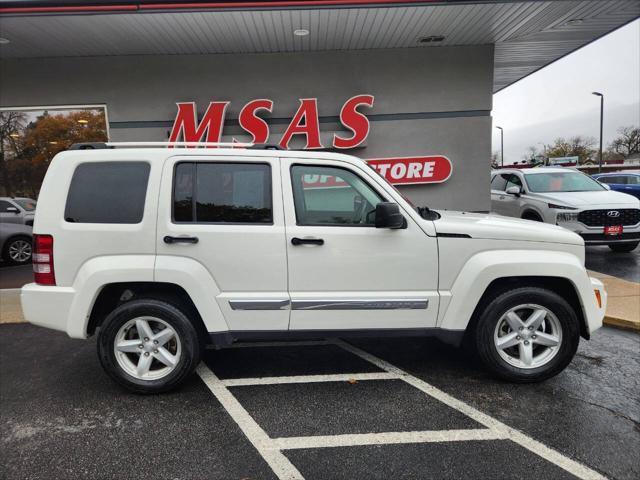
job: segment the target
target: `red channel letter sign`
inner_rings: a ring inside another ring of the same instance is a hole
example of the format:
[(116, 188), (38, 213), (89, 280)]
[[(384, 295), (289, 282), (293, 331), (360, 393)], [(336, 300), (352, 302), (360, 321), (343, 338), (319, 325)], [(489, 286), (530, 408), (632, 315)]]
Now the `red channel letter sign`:
[(442, 183), (449, 179), (452, 173), (452, 163), (446, 156), (440, 155), (434, 155), (432, 156), (422, 156), (395, 158), (371, 159), (365, 160), (371, 165), (392, 184), (400, 185), (432, 183)]

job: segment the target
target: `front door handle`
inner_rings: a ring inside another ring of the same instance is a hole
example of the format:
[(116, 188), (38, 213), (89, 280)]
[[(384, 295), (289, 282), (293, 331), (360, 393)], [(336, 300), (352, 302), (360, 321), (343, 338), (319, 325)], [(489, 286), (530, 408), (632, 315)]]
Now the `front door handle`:
[(296, 246), (308, 244), (309, 245), (317, 245), (319, 246), (324, 244), (324, 240), (323, 239), (315, 238), (301, 238), (293, 237), (291, 240), (292, 245)]
[(168, 235), (163, 238), (164, 243), (168, 244), (181, 243), (193, 244), (197, 244), (199, 240), (198, 237), (180, 236), (177, 237), (173, 236), (168, 236)]

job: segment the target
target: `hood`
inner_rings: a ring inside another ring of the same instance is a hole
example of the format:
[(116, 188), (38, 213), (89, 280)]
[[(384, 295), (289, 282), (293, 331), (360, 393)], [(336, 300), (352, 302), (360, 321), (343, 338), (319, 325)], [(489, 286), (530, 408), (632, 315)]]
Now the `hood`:
[(543, 223), (490, 214), (483, 214), (448, 211), (438, 211), (441, 215), (440, 219), (433, 221), (437, 234), (467, 234), (473, 238), (484, 239), (503, 240), (526, 241), (580, 245), (584, 244), (583, 239), (578, 235), (562, 227)]
[(535, 193), (531, 192), (529, 196), (545, 201), (562, 205), (578, 207), (585, 207), (608, 206), (617, 205), (620, 209), (624, 204), (624, 208), (640, 208), (640, 201), (633, 196), (624, 193), (607, 190), (603, 191), (577, 192), (561, 192)]

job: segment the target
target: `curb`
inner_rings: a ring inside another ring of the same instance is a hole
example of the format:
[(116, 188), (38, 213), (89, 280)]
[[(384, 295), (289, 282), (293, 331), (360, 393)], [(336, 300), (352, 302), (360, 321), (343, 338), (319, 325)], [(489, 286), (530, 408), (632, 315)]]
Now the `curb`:
[(630, 320), (622, 318), (611, 316), (606, 315), (603, 320), (603, 324), (612, 327), (631, 331), (640, 332), (640, 322)]

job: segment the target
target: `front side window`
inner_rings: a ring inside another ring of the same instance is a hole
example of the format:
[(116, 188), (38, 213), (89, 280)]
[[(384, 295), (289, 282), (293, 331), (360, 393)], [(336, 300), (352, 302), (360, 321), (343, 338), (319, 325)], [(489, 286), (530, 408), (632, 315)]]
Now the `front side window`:
[(142, 222), (150, 168), (147, 162), (94, 162), (79, 164), (74, 172), (68, 193), (64, 216), (66, 222), (83, 223), (134, 224)]
[(296, 165), (291, 168), (291, 174), (297, 223), (299, 225), (356, 226), (375, 226), (375, 208), (378, 203), (384, 201), (381, 196), (356, 174), (348, 170), (340, 168), (321, 166)]
[(517, 175), (514, 174), (510, 175), (509, 180), (507, 181), (505, 190), (511, 187), (516, 186), (522, 188), (522, 183), (520, 179)]
[(526, 174), (525, 178), (530, 191), (538, 193), (559, 192), (574, 192), (597, 191), (605, 190), (606, 189), (595, 180), (585, 174), (573, 171), (561, 172), (538, 173)]
[(268, 164), (246, 163), (182, 162), (176, 166), (174, 178), (173, 207), (173, 218), (175, 222), (218, 223), (273, 223), (271, 181), (271, 168)]
[(23, 198), (19, 198), (21, 199), (14, 199), (15, 202), (23, 209), (28, 212), (35, 211), (36, 207), (36, 201), (31, 199)]

